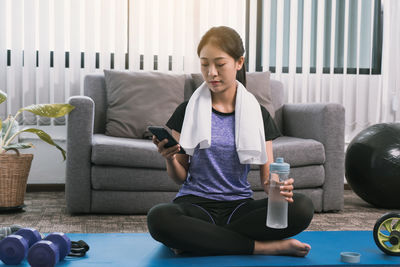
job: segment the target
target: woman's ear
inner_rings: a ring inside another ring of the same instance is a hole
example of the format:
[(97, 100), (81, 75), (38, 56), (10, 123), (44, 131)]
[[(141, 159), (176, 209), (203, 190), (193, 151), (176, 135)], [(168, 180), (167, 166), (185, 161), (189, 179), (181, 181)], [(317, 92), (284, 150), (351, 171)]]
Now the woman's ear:
[(235, 62), (237, 63), (236, 66), (237, 70), (240, 70), (242, 67), (244, 63), (244, 56), (242, 56)]

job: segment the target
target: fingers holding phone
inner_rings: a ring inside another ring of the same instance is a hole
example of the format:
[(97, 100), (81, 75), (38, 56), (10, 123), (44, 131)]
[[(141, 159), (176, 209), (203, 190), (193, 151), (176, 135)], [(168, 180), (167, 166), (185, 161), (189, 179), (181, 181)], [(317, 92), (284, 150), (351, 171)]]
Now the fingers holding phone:
[(166, 159), (172, 159), (174, 158), (176, 153), (185, 154), (184, 150), (174, 138), (164, 127), (160, 126), (149, 126), (148, 129), (153, 135), (153, 142), (158, 148), (159, 153), (163, 155)]
[(154, 134), (152, 139), (153, 141), (153, 142), (157, 147), (158, 148), (158, 152), (165, 158), (168, 160), (171, 160), (175, 158), (175, 155), (181, 151), (180, 145), (179, 144), (173, 145), (175, 146), (168, 147), (164, 146), (170, 141), (166, 138), (160, 141), (157, 138)]

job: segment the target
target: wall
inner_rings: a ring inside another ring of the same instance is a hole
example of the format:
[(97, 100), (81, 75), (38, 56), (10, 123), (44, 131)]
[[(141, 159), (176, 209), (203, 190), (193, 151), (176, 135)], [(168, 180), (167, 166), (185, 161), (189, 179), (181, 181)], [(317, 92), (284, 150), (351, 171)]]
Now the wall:
[[(66, 161), (64, 161), (61, 152), (56, 147), (52, 146), (37, 138), (36, 135), (30, 134), (24, 134), (20, 140), (20, 142), (29, 142), (33, 143), (34, 147), (29, 149), (21, 150), (22, 153), (31, 153), (34, 155), (28, 180), (28, 184), (65, 184), (65, 177)], [(55, 127), (47, 126), (42, 126), (40, 127), (31, 127), (34, 128), (40, 128), (50, 135), (57, 144), (65, 150), (66, 148), (66, 142), (65, 138), (66, 134), (66, 126), (60, 126)]]

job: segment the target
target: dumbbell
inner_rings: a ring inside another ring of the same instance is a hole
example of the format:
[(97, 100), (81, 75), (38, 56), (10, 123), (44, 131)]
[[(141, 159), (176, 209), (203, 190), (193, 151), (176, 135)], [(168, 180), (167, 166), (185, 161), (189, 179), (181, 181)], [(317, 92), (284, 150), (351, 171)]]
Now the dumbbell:
[(10, 235), (3, 239), (0, 243), (0, 258), (5, 264), (16, 265), (20, 264), (25, 257), (26, 257), (28, 253), (28, 249), (34, 244), (40, 240), (41, 240), (41, 235), (37, 230), (29, 228), (22, 228), (12, 235)]
[(42, 240), (34, 244), (29, 250), (27, 259), (29, 263), (32, 267), (43, 267), (54, 266), (68, 255), (71, 249), (71, 241), (64, 233), (57, 232), (50, 234)]

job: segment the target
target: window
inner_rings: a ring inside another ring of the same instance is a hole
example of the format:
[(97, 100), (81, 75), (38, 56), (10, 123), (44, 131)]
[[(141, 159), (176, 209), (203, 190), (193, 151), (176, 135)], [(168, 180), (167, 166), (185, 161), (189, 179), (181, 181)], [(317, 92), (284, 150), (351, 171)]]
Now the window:
[[(382, 38), (382, 23), (383, 19), (381, 0), (366, 0), (360, 1), (332, 0), (283, 0), (283, 10), (278, 10), (278, 0), (258, 0), (257, 27), (257, 64), (256, 69), (260, 71), (264, 65), (261, 59), (264, 49), (269, 49), (269, 69), (275, 73), (277, 50), (277, 18), (280, 12), (283, 17), (283, 28), (282, 69), (283, 74), (288, 72), (290, 55), (289, 46), (292, 38), (297, 38), (296, 59), (296, 73), (302, 73), (303, 61), (303, 45), (306, 38), (303, 31), (305, 14), (311, 16), (311, 26), (309, 39), (310, 73), (315, 73), (317, 64), (317, 46), (319, 21), (318, 16), (323, 16), (322, 22), (323, 30), (323, 73), (330, 73), (331, 65), (331, 52), (333, 48), (334, 73), (344, 73), (344, 63), (347, 62), (347, 73), (352, 74), (357, 73), (357, 67), (360, 74), (381, 74)], [(297, 22), (291, 21), (291, 3), (297, 1)], [(270, 27), (270, 44), (263, 43), (263, 27)], [(297, 33), (290, 34), (290, 23), (297, 23)], [(269, 25), (263, 25), (263, 18), (266, 15), (270, 17)], [(269, 14), (264, 14), (261, 10), (265, 10), (265, 4), (270, 4)], [(323, 5), (324, 9), (320, 13), (318, 5)], [(345, 49), (347, 56), (345, 61)], [(335, 38), (332, 43), (331, 37)]]

